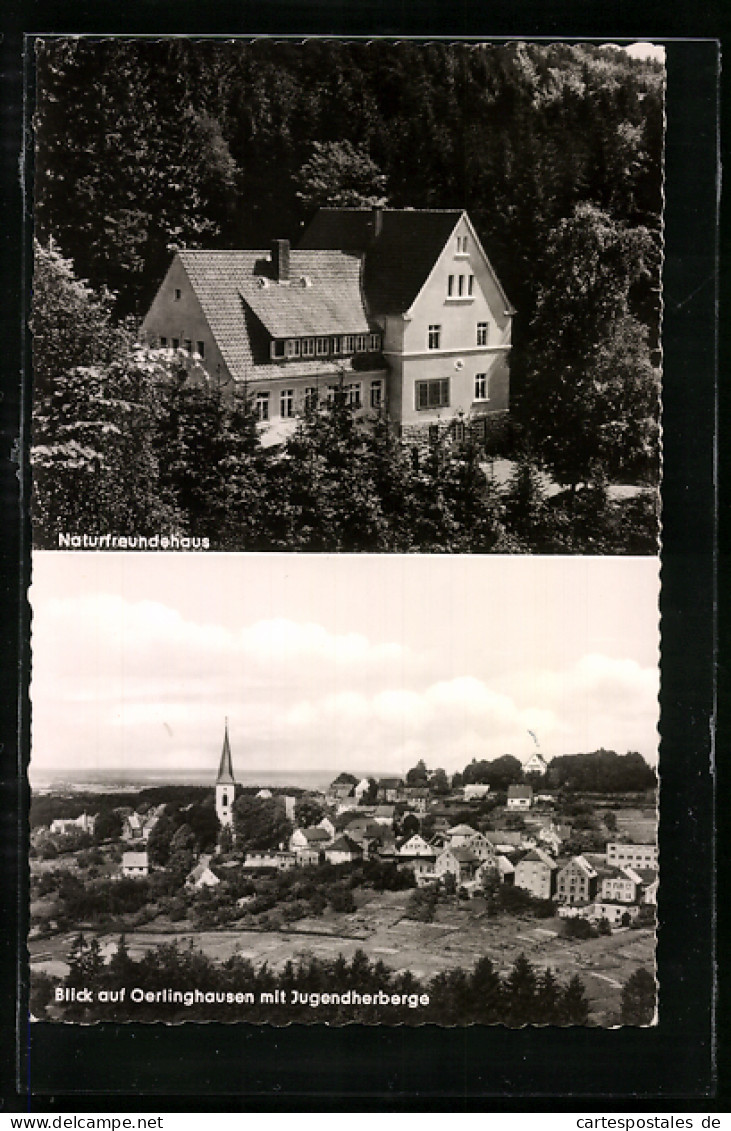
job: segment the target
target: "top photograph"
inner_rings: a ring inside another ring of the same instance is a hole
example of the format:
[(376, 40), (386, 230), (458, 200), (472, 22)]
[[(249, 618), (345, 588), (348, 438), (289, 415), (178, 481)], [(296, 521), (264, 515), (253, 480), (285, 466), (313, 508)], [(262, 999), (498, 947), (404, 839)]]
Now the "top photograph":
[(30, 107), (34, 255), (30, 309), (33, 385), (31, 515), (36, 550), (658, 555), (659, 523), (664, 111), (665, 72), (662, 46), (577, 43), (48, 37), (31, 43), (35, 80)]

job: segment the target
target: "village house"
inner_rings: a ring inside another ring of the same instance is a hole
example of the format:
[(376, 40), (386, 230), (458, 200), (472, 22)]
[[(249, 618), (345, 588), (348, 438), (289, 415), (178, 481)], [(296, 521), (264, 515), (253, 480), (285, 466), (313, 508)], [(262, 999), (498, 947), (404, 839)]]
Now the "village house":
[(320, 820), (317, 826), (327, 832), (328, 836), (331, 841), (335, 836), (337, 831), (336, 824), (327, 815)]
[(81, 832), (93, 835), (96, 821), (96, 815), (90, 815), (84, 812), (75, 818), (57, 818), (52, 821), (50, 827), (50, 833), (64, 835)]
[(406, 785), (401, 791), (401, 797), (409, 808), (420, 815), (424, 815), (427, 811), (430, 795), (428, 787), (416, 786), (410, 786)]
[(558, 867), (555, 861), (545, 852), (539, 848), (533, 849), (515, 865), (514, 874), (514, 880), (515, 886), (524, 889), (537, 899), (549, 900), (553, 897)]
[(147, 851), (127, 851), (122, 854), (121, 870), (123, 876), (136, 878), (145, 877), (149, 874), (149, 861)]
[(378, 781), (377, 786), (377, 800), (379, 804), (387, 804), (394, 803), (400, 798), (404, 785), (402, 778), (383, 778)]
[(349, 781), (342, 781), (337, 779), (328, 786), (327, 795), (328, 800), (337, 803), (354, 797), (354, 783)]
[(434, 860), (437, 854), (435, 847), (430, 844), (419, 834), (414, 834), (401, 845), (398, 850), (398, 855), (402, 858), (409, 858), (420, 857)]
[(467, 801), (481, 800), (488, 796), (491, 788), (489, 784), (482, 784), (474, 783), (463, 786), (463, 797)]
[(294, 852), (283, 850), (261, 850), (259, 851), (247, 851), (243, 865), (244, 869), (258, 870), (263, 869), (272, 869), (278, 871), (286, 871), (296, 866), (298, 859)]
[(319, 852), (323, 850), (326, 844), (330, 843), (331, 837), (325, 829), (316, 826), (305, 828), (296, 828), (290, 836), (289, 845), (290, 850), (298, 854), (302, 851), (309, 850)]
[(617, 866), (631, 865), (629, 866), (649, 869), (657, 869), (658, 863), (658, 845), (611, 842), (606, 845), (606, 853), (607, 863)]
[(421, 447), (449, 430), (459, 441), (469, 426), (478, 442), (504, 421), (509, 408), (509, 359), (513, 310), (465, 211), (456, 210), (332, 209), (320, 209), (294, 249), (286, 239), (276, 239), (270, 250), (178, 251), (142, 323), (141, 336), (147, 344), (191, 357), (212, 383), (225, 390), (241, 389), (250, 399), (262, 427), (283, 438), (295, 419), (317, 404), (341, 395), (358, 413), (385, 413), (405, 443)]
[(535, 774), (544, 775), (548, 768), (548, 764), (542, 755), (537, 751), (535, 751), (523, 764), (523, 771), (524, 775)]
[(368, 778), (362, 778), (354, 788), (353, 795), (359, 804), (363, 797), (370, 789), (370, 782)]
[(135, 812), (125, 815), (123, 821), (122, 838), (126, 841), (137, 841), (141, 843), (146, 843), (159, 818), (160, 812), (156, 808), (143, 814)]
[(336, 839), (333, 843), (327, 846), (324, 851), (325, 858), (329, 863), (334, 864), (352, 863), (362, 858), (363, 854), (363, 848), (350, 837), (346, 835), (342, 835)]
[(620, 902), (616, 902), (604, 899), (598, 899), (587, 911), (587, 917), (593, 920), (606, 919), (612, 927), (617, 927), (637, 919), (639, 915), (639, 906)]
[(462, 847), (450, 847), (443, 850), (436, 859), (434, 866), (434, 871), (437, 878), (442, 879), (449, 874), (453, 875), (457, 884), (462, 884), (473, 879), (481, 863), (477, 856), (468, 848)]
[(525, 811), (531, 808), (533, 797), (533, 789), (528, 785), (512, 785), (508, 787), (507, 800), (507, 808), (512, 811)]
[(658, 881), (658, 874), (656, 870), (650, 869), (633, 869), (639, 876), (642, 882), (641, 897), (641, 901), (646, 904), (657, 905)]
[(200, 890), (204, 888), (213, 888), (220, 884), (220, 879), (210, 867), (210, 855), (201, 856), (198, 863), (191, 871), (186, 878), (186, 886), (195, 890)]
[(620, 903), (635, 903), (640, 895), (642, 884), (641, 877), (629, 866), (619, 868), (611, 868), (610, 872), (601, 877), (598, 896), (601, 900)]
[(573, 905), (590, 903), (596, 895), (598, 875), (594, 866), (584, 856), (580, 855), (574, 857), (562, 868), (558, 871), (556, 879), (556, 897), (559, 902), (566, 903)]

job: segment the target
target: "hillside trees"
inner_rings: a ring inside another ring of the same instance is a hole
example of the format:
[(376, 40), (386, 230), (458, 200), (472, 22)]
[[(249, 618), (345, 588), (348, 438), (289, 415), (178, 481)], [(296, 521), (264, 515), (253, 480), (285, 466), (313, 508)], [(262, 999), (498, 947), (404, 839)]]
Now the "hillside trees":
[(659, 402), (659, 382), (651, 360), (647, 327), (642, 325), (631, 311), (631, 292), (656, 271), (657, 248), (648, 229), (627, 227), (593, 205), (582, 202), (548, 234), (545, 252), (546, 271), (537, 291), (536, 307), (530, 330), (526, 384), (520, 409), (536, 448), (557, 481), (574, 489), (580, 483), (600, 483), (603, 477), (656, 472)]
[(242, 793), (234, 802), (233, 811), (236, 846), (239, 851), (275, 849), (293, 832), (291, 824), (286, 818), (283, 806), (276, 798), (257, 798)]
[(625, 1024), (641, 1026), (652, 1024), (656, 1009), (657, 987), (654, 977), (645, 968), (640, 967), (632, 974), (623, 987), (621, 1001), (621, 1022)]

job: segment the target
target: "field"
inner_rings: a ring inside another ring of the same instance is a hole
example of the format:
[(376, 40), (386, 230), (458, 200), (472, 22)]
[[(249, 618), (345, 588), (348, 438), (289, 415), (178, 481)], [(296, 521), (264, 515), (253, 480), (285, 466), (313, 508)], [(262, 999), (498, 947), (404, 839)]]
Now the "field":
[[(408, 970), (426, 981), (439, 971), (458, 966), (469, 969), (480, 956), (488, 955), (501, 972), (506, 972), (521, 952), (539, 969), (549, 965), (563, 981), (578, 973), (586, 987), (594, 1024), (611, 1024), (619, 1008), (621, 986), (639, 965), (653, 969), (655, 938), (653, 930), (629, 930), (580, 942), (560, 937), (560, 921), (517, 917), (488, 919), (478, 906), (440, 906), (434, 923), (422, 923), (403, 918), (409, 893), (380, 893), (352, 915), (330, 914), (314, 920), (302, 920), (286, 931), (219, 930), (196, 932), (161, 923), (159, 929), (144, 929), (125, 934), (131, 956), (138, 957), (148, 948), (175, 941), (200, 947), (210, 958), (221, 961), (237, 952), (257, 965), (265, 961), (275, 970), (302, 953), (329, 960), (341, 954), (350, 959), (357, 949), (397, 970)], [(32, 967), (60, 977), (66, 973), (66, 959), (73, 933), (30, 941)], [(98, 934), (105, 952), (116, 947), (117, 935)]]

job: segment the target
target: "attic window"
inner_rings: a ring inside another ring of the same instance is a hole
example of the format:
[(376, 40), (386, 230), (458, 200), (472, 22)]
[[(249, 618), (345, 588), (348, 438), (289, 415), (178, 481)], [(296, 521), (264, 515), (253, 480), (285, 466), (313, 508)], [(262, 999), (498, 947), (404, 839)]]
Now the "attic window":
[(467, 241), (467, 236), (457, 236), (457, 243), (456, 254), (460, 256), (466, 255), (468, 254)]
[(307, 288), (312, 286), (312, 279), (308, 276), (302, 276), (300, 280), (301, 286)]
[(180, 300), (182, 296), (182, 292), (180, 288), (175, 288), (174, 291), (174, 297), (175, 301), (179, 301)]

